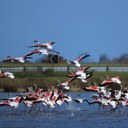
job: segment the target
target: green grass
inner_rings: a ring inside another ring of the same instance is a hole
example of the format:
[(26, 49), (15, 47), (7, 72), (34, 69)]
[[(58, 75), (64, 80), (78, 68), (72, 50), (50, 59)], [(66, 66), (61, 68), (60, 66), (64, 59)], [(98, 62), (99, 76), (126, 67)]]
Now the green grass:
[[(5, 78), (1, 78), (0, 81), (0, 90), (7, 91), (5, 92), (12, 91), (24, 91), (26, 90), (28, 86), (33, 86), (35, 84), (39, 85), (38, 86), (38, 87), (47, 89), (52, 87), (53, 86), (57, 87), (57, 80), (61, 80), (59, 81), (63, 82), (70, 78), (68, 78), (66, 75), (70, 72), (55, 72), (51, 70), (47, 70), (49, 71), (41, 72), (16, 72), (15, 75), (16, 76), (15, 79)], [(74, 80), (71, 84), (71, 91), (76, 91), (80, 90), (80, 86), (83, 85), (92, 85), (93, 82), (97, 82), (95, 83), (100, 84), (105, 78), (105, 76), (106, 74), (110, 76), (110, 77), (114, 77), (118, 75), (119, 75), (122, 82), (123, 87), (127, 87), (128, 79), (128, 73), (126, 72), (100, 72), (94, 71), (93, 74), (93, 76), (89, 79), (87, 83), (82, 83), (82, 82), (78, 80)]]

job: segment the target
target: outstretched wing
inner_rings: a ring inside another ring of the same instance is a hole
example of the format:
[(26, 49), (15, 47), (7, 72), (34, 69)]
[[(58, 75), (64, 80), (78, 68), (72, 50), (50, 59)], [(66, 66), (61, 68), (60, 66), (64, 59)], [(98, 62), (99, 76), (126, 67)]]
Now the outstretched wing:
[(30, 56), (37, 53), (40, 53), (38, 49), (36, 49), (32, 51), (25, 56)]
[(85, 72), (90, 68), (92, 67), (90, 66), (89, 66), (85, 68), (84, 71)]
[(56, 42), (47, 42), (48, 44), (52, 45)]
[(75, 62), (71, 60), (65, 60), (70, 64), (76, 65), (75, 64)]
[(57, 51), (53, 50), (52, 51), (58, 54), (61, 54)]
[(76, 60), (80, 61), (89, 56), (91, 55), (83, 55), (81, 56)]
[(29, 48), (36, 47), (43, 47), (45, 45), (41, 44), (34, 44), (36, 45), (29, 46)]
[(88, 74), (87, 75), (86, 79), (90, 78), (93, 74), (93, 72), (91, 72)]
[(66, 81), (69, 83), (70, 83), (76, 78), (71, 78)]

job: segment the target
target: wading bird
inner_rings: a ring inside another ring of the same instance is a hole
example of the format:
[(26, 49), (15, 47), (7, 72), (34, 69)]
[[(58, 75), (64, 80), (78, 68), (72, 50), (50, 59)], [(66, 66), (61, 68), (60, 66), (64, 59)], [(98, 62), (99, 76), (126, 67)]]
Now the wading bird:
[(92, 76), (92, 72), (87, 74), (86, 72), (88, 68), (89, 69), (91, 67), (87, 67), (85, 68), (81, 68), (77, 71), (74, 73), (67, 75), (69, 77), (78, 79), (82, 81), (83, 82), (87, 82), (87, 78), (88, 79)]
[(71, 64), (76, 67), (80, 68), (81, 66), (81, 62), (80, 64), (81, 60), (83, 60), (85, 58), (91, 56), (89, 55), (83, 55), (81, 56), (77, 59), (73, 61), (71, 60), (66, 59), (66, 61), (70, 64)]
[(29, 48), (32, 47), (45, 48), (51, 50), (53, 49), (53, 46), (52, 45), (56, 42), (48, 42), (40, 44), (40, 42), (36, 40), (34, 42), (35, 44), (31, 46), (29, 46)]
[(114, 83), (121, 84), (120, 77), (118, 76), (110, 78), (106, 77), (108, 78), (106, 79), (102, 82), (101, 81), (101, 85), (103, 85), (103, 86), (110, 83)]
[(3, 60), (3, 62), (7, 62), (11, 61), (12, 62), (16, 62), (25, 63), (26, 58), (27, 59), (31, 59), (32, 58), (28, 55), (23, 56), (14, 58), (10, 57), (12, 56), (7, 56), (7, 59)]
[(64, 89), (69, 90), (70, 88), (70, 83), (76, 78), (71, 78), (66, 81), (62, 83), (58, 80), (57, 79), (58, 83), (58, 86), (62, 89)]
[(12, 79), (16, 78), (15, 77), (13, 73), (12, 72), (8, 72), (8, 71), (3, 73), (2, 74), (0, 69), (0, 71), (0, 78), (7, 77), (11, 78)]
[(19, 107), (19, 103), (21, 102), (22, 97), (21, 96), (17, 96), (14, 100), (4, 101), (0, 102), (0, 106), (8, 106), (16, 109), (17, 108)]

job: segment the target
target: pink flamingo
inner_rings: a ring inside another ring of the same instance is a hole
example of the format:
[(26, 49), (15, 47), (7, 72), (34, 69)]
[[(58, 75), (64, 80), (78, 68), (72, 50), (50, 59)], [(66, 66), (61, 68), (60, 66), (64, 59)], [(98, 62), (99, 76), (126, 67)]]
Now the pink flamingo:
[(71, 64), (76, 67), (80, 68), (81, 66), (80, 62), (82, 62), (80, 61), (87, 57), (91, 55), (83, 55), (79, 57), (77, 57), (79, 58), (73, 61), (71, 60), (67, 60), (66, 58), (66, 61), (70, 64)]

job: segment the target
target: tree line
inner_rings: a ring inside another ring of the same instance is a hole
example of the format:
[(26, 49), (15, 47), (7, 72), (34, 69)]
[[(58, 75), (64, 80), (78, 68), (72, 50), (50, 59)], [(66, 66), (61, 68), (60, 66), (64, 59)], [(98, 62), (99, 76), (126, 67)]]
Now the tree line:
[(103, 64), (104, 63), (122, 63), (120, 64), (124, 63), (128, 63), (128, 53), (126, 53), (119, 56), (120, 57), (114, 58), (112, 59), (108, 58), (108, 56), (104, 54), (100, 56), (99, 61), (99, 63)]

